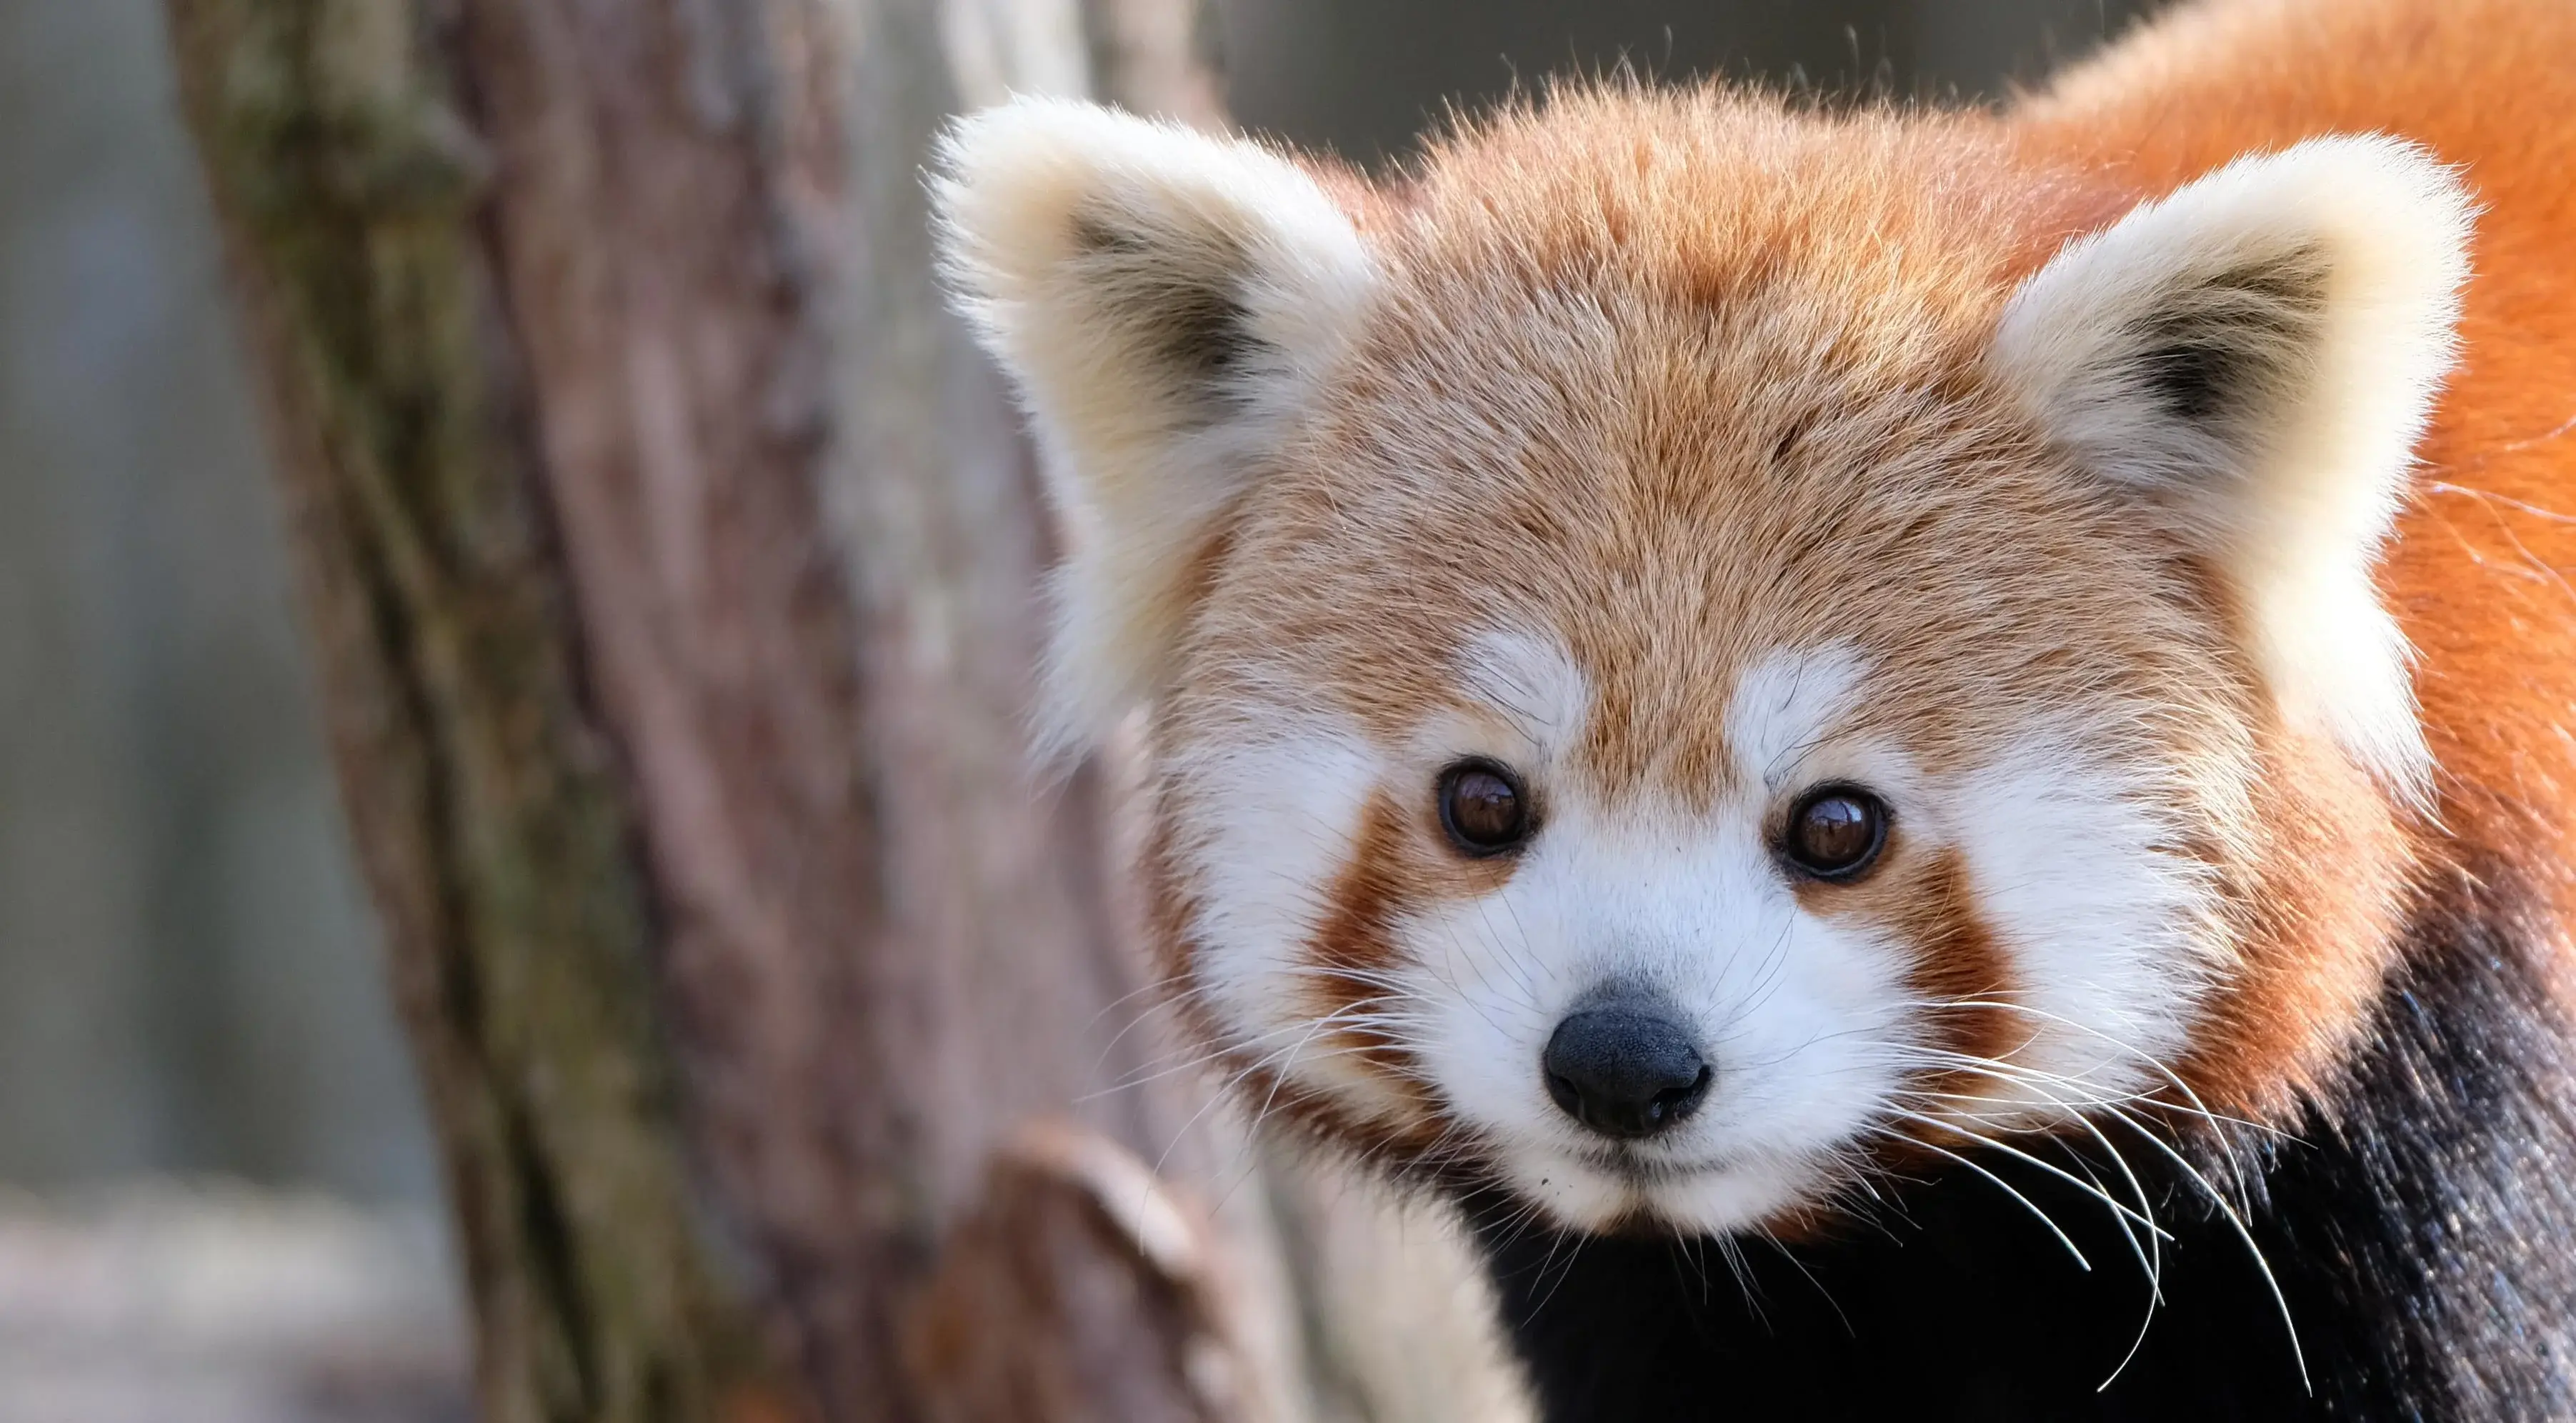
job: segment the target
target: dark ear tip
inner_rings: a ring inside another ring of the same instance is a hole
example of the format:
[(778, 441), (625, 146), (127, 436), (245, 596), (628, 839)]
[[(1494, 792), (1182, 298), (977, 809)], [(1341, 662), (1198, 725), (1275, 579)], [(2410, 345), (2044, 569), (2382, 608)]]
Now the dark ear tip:
[(2330, 265), (2322, 248), (2302, 245), (2219, 273), (2175, 296), (2174, 309), (2142, 326), (2142, 347), (2132, 359), (2147, 393), (2161, 409), (2177, 419), (2199, 423), (2233, 416), (2280, 384), (2304, 358), (2324, 313)]
[(1071, 246), (1087, 287), (1103, 305), (1103, 312), (1138, 343), (1141, 352), (1164, 367), (1175, 385), (1206, 401), (1222, 404), (1231, 400), (1231, 379), (1252, 365), (1260, 343), (1251, 330), (1251, 313), (1241, 295), (1248, 256), (1238, 244), (1210, 238), (1159, 240), (1151, 228), (1123, 222), (1115, 209), (1095, 201), (1072, 214)]
[(2230, 412), (2229, 394), (2243, 378), (2241, 354), (2223, 342), (2214, 340), (2198, 343), (2184, 342), (2152, 348), (2135, 358), (2145, 385), (2158, 407), (2177, 418), (2194, 422), (2205, 421)]
[(1093, 206), (1075, 211), (1071, 219), (1070, 244), (1075, 254), (1082, 257), (1131, 255), (1144, 250), (1143, 240), (1137, 234), (1116, 224)]

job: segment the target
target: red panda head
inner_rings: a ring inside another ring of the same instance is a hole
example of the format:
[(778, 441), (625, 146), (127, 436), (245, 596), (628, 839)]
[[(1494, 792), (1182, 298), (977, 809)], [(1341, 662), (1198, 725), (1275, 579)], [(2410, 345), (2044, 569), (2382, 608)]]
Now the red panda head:
[(1366, 1154), (1497, 1182), (1566, 1225), (1727, 1230), (1816, 1211), (1888, 1156), (2189, 1095), (2260, 1112), (2324, 1070), (2375, 974), (2426, 767), (2401, 638), (2370, 581), (2418, 429), (2447, 362), (2468, 208), (2448, 173), (2395, 141), (2333, 138), (2242, 161), (2155, 202), (2028, 170), (1990, 119), (1813, 118), (1721, 94), (1577, 97), (1449, 140), (1402, 185), (1381, 188), (1259, 148), (1074, 105), (1025, 101), (966, 121), (952, 134), (938, 191), (953, 282), (1026, 399), (1066, 529), (1052, 725), (1076, 745), (1139, 704), (1149, 711), (1158, 934), (1187, 1009), (1252, 1102)]

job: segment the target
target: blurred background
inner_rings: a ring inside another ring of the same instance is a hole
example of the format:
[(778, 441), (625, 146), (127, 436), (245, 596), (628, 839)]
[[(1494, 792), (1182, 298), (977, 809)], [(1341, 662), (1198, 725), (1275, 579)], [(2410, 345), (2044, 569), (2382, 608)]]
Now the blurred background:
[[(291, 611), (277, 506), (230, 321), (204, 196), (174, 105), (159, 8), (150, 0), (11, 0), (0, 4), (0, 1420), (463, 1419), (464, 1337), (437, 1217), (437, 1172), (336, 809)], [(1819, 89), (1949, 101), (1995, 99), (2120, 30), (2142, 5), (2116, 0), (1221, 0), (1217, 43), (1238, 122), (1372, 164), (1398, 160), (1426, 123), (1547, 76), (1626, 64), (1655, 77), (1752, 76)]]

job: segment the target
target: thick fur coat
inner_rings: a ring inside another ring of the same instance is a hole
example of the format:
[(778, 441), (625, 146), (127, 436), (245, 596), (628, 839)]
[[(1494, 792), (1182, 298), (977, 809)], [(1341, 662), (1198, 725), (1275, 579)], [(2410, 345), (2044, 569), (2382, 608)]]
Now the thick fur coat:
[[(1548, 1418), (2576, 1417), (2576, 979), (2576, 231), (2575, 6), (2560, 0), (2237, 0), (2182, 8), (2003, 113), (1823, 109), (1725, 89), (1568, 92), (1465, 128), (1386, 181), (1085, 106), (1023, 101), (963, 123), (938, 186), (955, 289), (1024, 394), (1068, 533), (1049, 727), (1076, 748), (1137, 707), (1149, 718), (1156, 940), (1188, 1019), (1262, 1118), (1455, 1199), (1491, 1259), (1505, 1314)], [(1650, 1037), (1671, 1085), (1617, 1103)], [(1573, 1052), (1567, 1033), (1612, 1020), (1652, 1027)]]

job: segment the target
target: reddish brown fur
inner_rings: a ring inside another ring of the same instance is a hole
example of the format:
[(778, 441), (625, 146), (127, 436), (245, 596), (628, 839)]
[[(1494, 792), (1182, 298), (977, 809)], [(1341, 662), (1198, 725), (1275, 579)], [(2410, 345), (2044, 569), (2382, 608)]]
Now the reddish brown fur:
[[(1190, 987), (1193, 961), (1200, 949), (1189, 927), (1196, 911), (1183, 876), (1176, 873), (1170, 816), (1157, 816), (1151, 835), (1139, 855), (1138, 872), (1146, 893), (1148, 936), (1166, 980), (1184, 986), (1173, 998), (1188, 1036), (1199, 1043), (1222, 1044), (1218, 1065), (1244, 1100), (1254, 1103), (1260, 1115), (1368, 1153), (1423, 1153), (1440, 1134), (1426, 1105), (1411, 1121), (1389, 1122), (1361, 1116), (1331, 1094), (1312, 1088), (1287, 1075), (1268, 1044), (1238, 1044)], [(1402, 1085), (1408, 1096), (1418, 1091), (1404, 1058), (1371, 1063)], [(1325, 1002), (1322, 1012), (1342, 1004)], [(1336, 917), (1351, 911), (1337, 906)]]
[(2165, 192), (2243, 152), (2277, 149), (2323, 131), (2394, 131), (2457, 163), (2484, 202), (2461, 326), (2463, 357), (2420, 449), (2417, 491), (2379, 580), (2419, 658), (2414, 679), (2432, 752), (2441, 770), (2439, 827), (2401, 825), (2368, 787), (2270, 748), (2280, 803), (2266, 815), (2279, 846), (2264, 868), (2254, 972), (2224, 1006), (2227, 1029), (2196, 1055), (2191, 1075), (2215, 1097), (2268, 1106), (2266, 1086), (2316, 1073), (2378, 975), (2390, 900), (2417, 856), (2505, 863), (2552, 898), (2563, 920), (2576, 914), (2576, 762), (2566, 728), (2576, 697), (2576, 520), (2569, 518), (2576, 447), (2576, 153), (2568, 138), (2569, 86), (2558, 60), (2576, 52), (2576, 6), (2520, 0), (2350, 0), (2334, 5), (2256, 0), (2190, 11), (2071, 79), (2006, 125), (2025, 162), (2090, 172), (2140, 194)]
[[(1321, 1021), (1395, 1007), (1385, 986), (1402, 961), (1391, 935), (1410, 902), (1409, 887), (1427, 878), (1413, 862), (1419, 857), (1410, 814), (1382, 791), (1366, 806), (1350, 856), (1325, 896), (1327, 911), (1311, 941), (1308, 957), (1322, 971), (1312, 988), (1313, 1016)], [(1419, 1090), (1411, 1056), (1397, 1036), (1378, 1024), (1364, 1022), (1335, 1024), (1318, 1045), (1321, 1050), (1347, 1050), (1415, 1095)], [(1507, 873), (1508, 861), (1480, 862)]]
[[(2015, 1000), (2010, 956), (1978, 912), (1966, 871), (1955, 850), (1936, 855), (1913, 884), (1898, 890), (1905, 902), (1887, 907), (1886, 918), (1899, 926), (1914, 955), (1909, 987), (1925, 1001), (1940, 1004), (2006, 1004)], [(1942, 1033), (1935, 1045), (1966, 1057), (2005, 1062), (2030, 1034), (2029, 1024), (1994, 1006), (1936, 1009), (1928, 1019)], [(1991, 1091), (1997, 1084), (1968, 1072), (1932, 1075), (1929, 1090), (1974, 1093)]]

